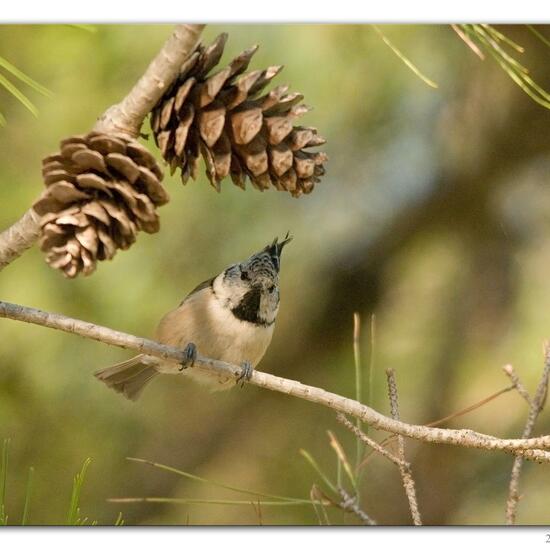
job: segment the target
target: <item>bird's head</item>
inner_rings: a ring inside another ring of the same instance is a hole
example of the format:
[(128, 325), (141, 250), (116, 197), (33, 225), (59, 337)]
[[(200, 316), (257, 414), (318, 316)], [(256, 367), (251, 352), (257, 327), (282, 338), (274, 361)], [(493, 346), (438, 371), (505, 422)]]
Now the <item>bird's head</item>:
[(268, 325), (273, 323), (278, 312), (279, 300), (279, 275), (281, 254), (284, 247), (293, 239), (287, 234), (279, 244), (277, 237), (272, 243), (242, 262), (230, 266), (219, 276), (214, 288), (216, 293), (240, 320)]

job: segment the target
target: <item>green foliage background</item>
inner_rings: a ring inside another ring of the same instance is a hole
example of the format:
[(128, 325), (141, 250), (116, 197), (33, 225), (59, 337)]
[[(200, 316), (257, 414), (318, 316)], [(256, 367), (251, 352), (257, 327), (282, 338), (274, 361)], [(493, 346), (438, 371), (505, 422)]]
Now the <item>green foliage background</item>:
[[(274, 25), (207, 26), (204, 39), (229, 31), (225, 60), (255, 42), (261, 45), (250, 67), (284, 63), (285, 69), (276, 81), (304, 93), (314, 110), (303, 120), (327, 137), (328, 173), (312, 195), (296, 200), (280, 192), (241, 191), (225, 181), (218, 196), (203, 176), (182, 188), (177, 176), (165, 178), (172, 201), (161, 209), (161, 233), (141, 236), (132, 248), (100, 266), (92, 277), (69, 281), (46, 266), (36, 246), (0, 274), (0, 299), (63, 313), (139, 335), (151, 335), (158, 319), (198, 283), (290, 230), (296, 238), (285, 252), (282, 270), (282, 305), (273, 343), (260, 368), (349, 396), (355, 394), (352, 343), (352, 311), (360, 311), (363, 321), (363, 355), (369, 355), (368, 320), (376, 312), (373, 407), (388, 413), (384, 368), (396, 368), (403, 420), (422, 424), (448, 414), (508, 385), (499, 367), (511, 361), (528, 387), (535, 386), (542, 366), (541, 343), (550, 336), (550, 187), (548, 182), (550, 113), (530, 100), (490, 58), (480, 62), (448, 26), (390, 26), (383, 33), (439, 86), (432, 90), (407, 69), (370, 26)], [(93, 457), (81, 495), (81, 513), (101, 523), (112, 523), (121, 510), (126, 524), (258, 524), (254, 506), (113, 504), (107, 498), (129, 496), (232, 498), (232, 494), (124, 459), (128, 456), (146, 458), (246, 489), (307, 498), (317, 476), (298, 451), (306, 448), (328, 471), (335, 472), (335, 460), (325, 430), (335, 431), (352, 456), (355, 444), (327, 409), (252, 387), (214, 394), (183, 379), (158, 379), (137, 403), (129, 403), (94, 380), (92, 371), (128, 357), (124, 351), (42, 328), (4, 320), (0, 322), (0, 438), (12, 438), (6, 505), (14, 523), (23, 505), (27, 468), (35, 466), (29, 523), (50, 524), (66, 517), (73, 477), (86, 457)], [(51, 98), (27, 91), (40, 113), (35, 119), (18, 101), (0, 89), (0, 108), (8, 123), (0, 132), (0, 228), (11, 225), (41, 192), (40, 161), (64, 136), (87, 131), (106, 107), (119, 100), (134, 83), (170, 32), (170, 26), (108, 25), (89, 33), (72, 26), (0, 26), (0, 54), (54, 93)], [(416, 444), (407, 444), (425, 523), (503, 523), (511, 456)], [(375, 457), (362, 474), (362, 505), (379, 523), (400, 524), (411, 521), (396, 469)], [(503, 436), (518, 437), (528, 410), (518, 395), (508, 393), (479, 410), (449, 423)], [(548, 465), (525, 466), (519, 523), (549, 523)], [(522, 58), (548, 90), (550, 50), (523, 27), (504, 29), (527, 48)], [(263, 524), (316, 524), (312, 506), (262, 509)], [(549, 414), (542, 413), (537, 431), (550, 433)], [(332, 513), (333, 523), (354, 522), (353, 518)], [(536, 27), (548, 37), (550, 28)]]

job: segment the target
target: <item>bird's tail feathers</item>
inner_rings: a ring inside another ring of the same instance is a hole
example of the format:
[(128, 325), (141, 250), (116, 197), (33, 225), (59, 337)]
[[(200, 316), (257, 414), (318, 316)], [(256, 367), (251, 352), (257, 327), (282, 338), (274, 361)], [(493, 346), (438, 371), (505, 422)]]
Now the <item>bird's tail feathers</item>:
[(154, 365), (146, 355), (140, 354), (128, 360), (95, 372), (94, 375), (108, 386), (117, 392), (122, 394), (130, 400), (135, 401), (141, 394), (144, 388), (150, 380), (154, 378), (158, 373)]

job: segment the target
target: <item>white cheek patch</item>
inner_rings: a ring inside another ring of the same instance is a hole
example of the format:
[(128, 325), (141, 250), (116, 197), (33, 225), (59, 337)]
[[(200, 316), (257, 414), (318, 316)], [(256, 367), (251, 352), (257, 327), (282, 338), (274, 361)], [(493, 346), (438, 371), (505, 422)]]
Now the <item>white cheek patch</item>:
[(242, 298), (248, 289), (243, 285), (233, 282), (232, 283), (224, 280), (224, 272), (215, 278), (212, 286), (216, 299), (227, 308), (231, 309), (238, 306)]

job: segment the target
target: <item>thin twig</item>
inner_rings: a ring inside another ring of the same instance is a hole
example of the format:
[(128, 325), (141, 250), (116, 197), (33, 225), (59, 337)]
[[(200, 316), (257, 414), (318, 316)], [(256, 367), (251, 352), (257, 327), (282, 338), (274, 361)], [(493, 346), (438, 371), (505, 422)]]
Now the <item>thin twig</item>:
[[(546, 399), (550, 374), (550, 343), (545, 341), (544, 348), (544, 365), (542, 375), (533, 398), (528, 399), (530, 406), (527, 420), (522, 435), (525, 438), (529, 438), (533, 432), (534, 426), (538, 416), (543, 409)], [(519, 480), (521, 473), (523, 461), (521, 456), (516, 456), (514, 460), (509, 486), (509, 491), (506, 506), (506, 524), (513, 525), (516, 519), (518, 503), (521, 497), (519, 493)], [(517, 382), (516, 388), (523, 387), (511, 367), (504, 371), (512, 377), (514, 375)]]
[(468, 413), (473, 411), (488, 403), (501, 395), (510, 391), (514, 389), (514, 386), (509, 386), (502, 389), (471, 405), (437, 420), (426, 424), (426, 426), (433, 427), (439, 426), (445, 423), (450, 420)]
[[(353, 317), (353, 350), (355, 374), (355, 397), (358, 402), (363, 402), (362, 395), (362, 388), (363, 384), (362, 379), (361, 350), (360, 351), (361, 328), (361, 320), (359, 312), (354, 312)], [(359, 441), (357, 441), (355, 466), (356, 470), (362, 459), (362, 454), (363, 448)], [(360, 420), (356, 420), (356, 426), (360, 431), (362, 426)]]
[[(431, 428), (420, 425), (409, 424), (390, 418), (359, 402), (312, 386), (259, 371), (254, 371), (249, 383), (256, 386), (279, 392), (313, 402), (360, 419), (374, 428), (431, 443), (441, 443), (480, 449), (510, 452), (538, 462), (550, 462), (550, 452), (544, 449), (550, 449), (550, 435), (541, 436), (534, 438), (503, 439), (466, 429), (453, 429)], [(0, 301), (0, 317), (31, 323), (63, 331), (107, 344), (127, 349), (131, 349), (180, 365), (185, 359), (184, 350), (80, 320), (23, 306)], [(240, 366), (199, 356), (195, 363), (195, 367), (219, 376), (239, 378), (242, 370)], [(172, 372), (176, 374), (180, 372), (176, 365)]]
[(513, 385), (512, 387), (517, 390), (521, 397), (531, 406), (532, 402), (531, 397), (526, 389), (521, 382), (512, 365), (508, 364), (503, 367), (503, 370), (510, 379)]
[[(410, 465), (406, 466), (404, 440), (400, 434), (398, 437), (398, 455), (400, 460), (403, 464), (399, 464), (399, 468), (403, 484), (408, 501), (412, 518), (415, 525), (422, 525), (421, 517), (416, 496), (415, 484)], [(386, 369), (391, 415), (394, 420), (399, 420), (399, 411), (397, 387), (395, 377), (395, 373), (393, 369)]]
[[(504, 394), (514, 389), (514, 386), (510, 386), (500, 390), (477, 402), (467, 407), (461, 409), (444, 417), (426, 424), (424, 425), (427, 427), (436, 427), (450, 420), (463, 415), (477, 409)], [(380, 442), (380, 446), (385, 447), (395, 440), (396, 435), (391, 435)], [(365, 458), (359, 468), (363, 468), (369, 461), (375, 451), (371, 451)]]
[[(370, 343), (369, 356), (367, 367), (367, 378), (368, 382), (367, 391), (367, 405), (373, 407), (373, 396), (374, 374), (376, 355), (376, 316), (373, 312), (370, 319), (369, 336)], [(365, 432), (368, 434), (368, 425)]]
[(338, 421), (351, 431), (358, 439), (389, 460), (399, 467), (407, 467), (408, 463), (402, 460), (387, 450), (378, 443), (372, 439), (350, 422), (342, 413), (338, 413), (336, 417)]
[(357, 517), (366, 525), (376, 525), (376, 521), (371, 518), (366, 512), (359, 507), (356, 497), (353, 497), (346, 492), (343, 488), (339, 487), (338, 491), (342, 499), (342, 500), (338, 505), (341, 509), (347, 512), (353, 513)]

